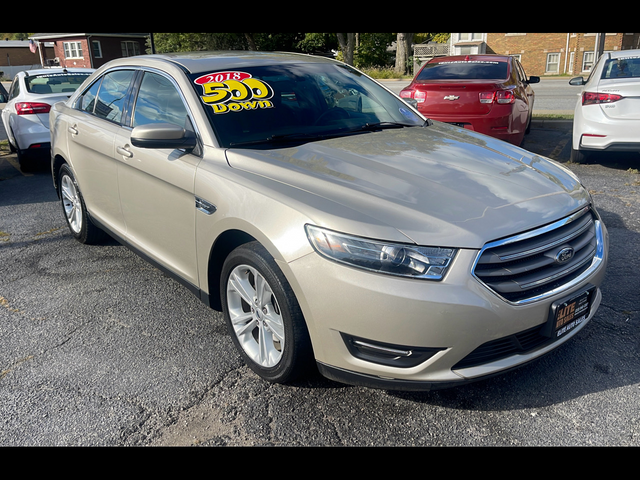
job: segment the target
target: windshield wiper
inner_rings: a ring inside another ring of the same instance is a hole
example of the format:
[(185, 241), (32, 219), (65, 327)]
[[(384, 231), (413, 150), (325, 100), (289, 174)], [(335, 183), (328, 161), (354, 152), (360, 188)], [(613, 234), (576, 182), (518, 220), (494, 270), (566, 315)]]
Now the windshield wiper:
[(297, 142), (301, 141), (303, 142), (321, 140), (337, 136), (341, 136), (345, 132), (331, 132), (333, 133), (313, 134), (295, 133), (274, 135), (264, 138), (255, 140), (240, 142), (235, 142), (229, 143), (230, 147), (239, 146), (262, 144), (285, 142)]

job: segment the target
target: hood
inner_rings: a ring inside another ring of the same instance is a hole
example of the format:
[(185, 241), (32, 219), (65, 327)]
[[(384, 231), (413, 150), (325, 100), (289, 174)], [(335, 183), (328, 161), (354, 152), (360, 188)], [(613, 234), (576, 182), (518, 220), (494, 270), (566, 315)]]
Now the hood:
[[(503, 142), (477, 133), (435, 122), (430, 126), (381, 131), (321, 141), (288, 148), (268, 150), (228, 150), (226, 156), (231, 167), (254, 173), (304, 190), (342, 205), (346, 217), (353, 219), (355, 212), (395, 228), (411, 241), (421, 245), (467, 248), (479, 248), (488, 241), (518, 233), (556, 220), (576, 210), (589, 202), (588, 194), (569, 170), (549, 160)], [(307, 213), (318, 225), (356, 235), (357, 223), (349, 230), (346, 223), (334, 224), (313, 208)]]

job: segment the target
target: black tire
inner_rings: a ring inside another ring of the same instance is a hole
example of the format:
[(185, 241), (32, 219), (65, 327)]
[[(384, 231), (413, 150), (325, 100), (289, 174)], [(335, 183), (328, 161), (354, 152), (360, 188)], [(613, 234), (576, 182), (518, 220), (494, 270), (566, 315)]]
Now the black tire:
[(531, 130), (532, 116), (533, 115), (529, 115), (528, 120), (527, 126), (525, 130), (525, 134), (529, 134)]
[(570, 160), (571, 162), (580, 164), (587, 163), (589, 157), (588, 153), (584, 151), (578, 150), (572, 148), (571, 153)]
[(33, 158), (29, 157), (28, 155), (24, 153), (19, 149), (16, 149), (17, 159), (20, 166), (20, 170), (25, 173), (32, 172), (36, 170), (36, 163)]
[[(309, 335), (301, 309), (289, 284), (273, 258), (264, 247), (257, 242), (251, 242), (234, 249), (226, 259), (222, 269), (220, 290), (225, 321), (233, 341), (244, 361), (252, 370), (265, 380), (275, 383), (288, 383), (310, 373), (315, 364)], [(261, 285), (261, 279), (266, 281), (263, 298), (259, 299), (257, 284)], [(246, 295), (253, 295), (254, 303)]]
[(94, 244), (99, 243), (107, 236), (106, 233), (93, 224), (87, 213), (86, 206), (74, 175), (68, 164), (64, 164), (60, 169), (58, 177), (58, 184), (63, 212), (69, 229), (76, 240), (84, 244)]
[(19, 145), (18, 145), (16, 137), (12, 130), (12, 135), (16, 142), (15, 147), (9, 140), (10, 150), (17, 155), (17, 159), (22, 172), (30, 172), (34, 170), (35, 164), (32, 158), (30, 158), (21, 150)]

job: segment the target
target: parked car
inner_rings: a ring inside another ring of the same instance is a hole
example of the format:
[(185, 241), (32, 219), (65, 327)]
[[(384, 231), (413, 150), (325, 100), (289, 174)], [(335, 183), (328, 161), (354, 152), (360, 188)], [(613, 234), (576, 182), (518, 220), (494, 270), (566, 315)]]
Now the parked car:
[(640, 50), (623, 50), (612, 52), (606, 52), (598, 59), (586, 81), (581, 77), (576, 77), (570, 80), (569, 84), (584, 87), (576, 104), (574, 115), (571, 160), (578, 163), (585, 162), (592, 153), (607, 151), (625, 151), (640, 152)]
[(8, 101), (9, 95), (8, 93), (2, 84), (1, 82), (0, 84), (0, 103), (5, 103)]
[(411, 99), (419, 112), (431, 119), (453, 124), (485, 134), (518, 145), (522, 143), (525, 133), (529, 132), (535, 96), (530, 84), (540, 82), (539, 77), (527, 77), (521, 63), (513, 56), (485, 55), (464, 55), (433, 58), (425, 63), (408, 86), (399, 93), (403, 99)]
[(9, 91), (9, 96), (1, 115), (11, 150), (17, 153), (18, 160), (22, 170), (29, 170), (38, 163), (48, 160), (50, 149), (50, 134), (48, 121), (51, 105), (62, 100), (67, 100), (70, 96), (94, 70), (90, 69), (70, 69), (52, 68), (19, 72), (14, 78)]
[(425, 118), (392, 93), (356, 69), (335, 60), (305, 55), (241, 52), (150, 55), (115, 60), (99, 68), (71, 98), (52, 107), (52, 178), (72, 235), (81, 243), (99, 243), (104, 231), (177, 279), (209, 306), (222, 311), (229, 333), (245, 362), (265, 380), (286, 383), (316, 368), (329, 379), (382, 388), (423, 390), (458, 385), (517, 367), (553, 350), (571, 338), (592, 319), (600, 303), (608, 249), (607, 232), (591, 198), (572, 172), (559, 164), (493, 138)]

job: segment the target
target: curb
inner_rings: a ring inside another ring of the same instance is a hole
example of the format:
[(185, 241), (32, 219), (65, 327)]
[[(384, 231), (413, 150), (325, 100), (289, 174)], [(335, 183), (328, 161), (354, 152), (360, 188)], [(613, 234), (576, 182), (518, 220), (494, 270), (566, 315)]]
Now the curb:
[(533, 118), (531, 122), (532, 128), (537, 128), (556, 129), (563, 130), (572, 131), (573, 127), (573, 120), (545, 119), (539, 119)]

